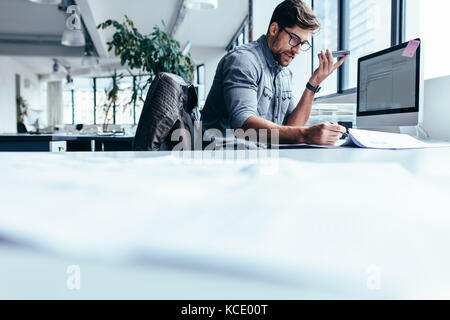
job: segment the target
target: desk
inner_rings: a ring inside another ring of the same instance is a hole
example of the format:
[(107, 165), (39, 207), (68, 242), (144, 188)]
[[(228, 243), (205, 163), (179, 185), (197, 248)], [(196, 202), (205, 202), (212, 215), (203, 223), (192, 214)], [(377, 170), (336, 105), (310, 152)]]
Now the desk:
[(62, 136), (46, 134), (39, 135), (27, 134), (12, 134), (8, 135), (0, 135), (0, 151), (13, 152), (63, 152), (67, 151), (67, 141), (76, 141), (77, 138), (74, 136)]
[[(398, 259), (400, 265), (404, 263), (403, 274), (397, 279), (390, 278), (388, 267), (381, 270), (381, 287), (375, 290), (366, 288), (366, 270), (361, 270), (361, 288), (354, 288), (351, 284), (332, 277), (338, 270), (327, 270), (322, 278), (306, 278), (300, 283), (281, 281), (266, 278), (258, 273), (236, 274), (232, 272), (221, 272), (187, 265), (169, 266), (159, 263), (120, 264), (55, 254), (5, 241), (0, 243), (0, 299), (206, 299), (308, 299), (425, 298), (450, 298), (450, 281), (448, 273), (450, 262), (448, 249), (444, 250), (450, 242), (450, 235), (442, 231), (449, 230), (448, 210), (442, 208), (441, 216), (435, 217), (439, 212), (428, 212), (430, 221), (418, 229), (417, 236), (428, 235), (431, 227), (435, 235), (425, 240), (422, 248), (411, 238), (411, 247), (405, 246), (404, 238), (409, 236), (407, 227), (392, 225), (386, 220), (386, 229), (370, 233), (370, 237), (361, 242), (354, 253), (349, 253), (343, 248), (342, 255), (364, 256), (365, 249), (370, 247), (366, 241), (380, 241), (386, 249), (386, 261)], [(328, 166), (336, 163), (360, 165), (375, 163), (381, 165), (391, 163), (399, 164), (422, 184), (436, 186), (442, 190), (450, 190), (450, 149), (440, 149), (395, 151), (356, 149), (330, 149), (282, 150), (279, 155), (281, 159), (291, 159), (313, 164), (322, 164), (325, 172)], [(42, 155), (50, 159), (55, 158), (91, 162), (100, 161), (105, 158), (117, 160), (116, 164), (124, 164), (131, 161), (166, 156), (171, 153), (144, 152), (140, 153), (75, 153)], [(342, 198), (352, 197), (353, 190), (334, 189), (328, 184), (332, 177), (318, 176), (317, 184), (308, 186), (317, 190), (316, 206), (321, 209), (328, 204), (323, 194), (339, 193)], [(68, 265), (79, 265), (81, 269), (81, 290), (68, 290), (66, 286)], [(363, 221), (367, 210), (361, 210), (361, 216), (354, 216), (346, 223), (345, 211), (336, 204), (336, 215), (342, 215), (342, 221), (337, 220), (336, 229)], [(341, 239), (330, 239), (329, 247), (321, 246), (324, 266), (333, 248), (334, 243)], [(25, 154), (0, 154), (0, 161), (7, 159), (19, 161)], [(360, 231), (349, 228), (345, 233), (354, 234), (358, 243)], [(383, 178), (387, 185), (394, 183), (388, 173)], [(425, 255), (418, 260), (414, 253), (416, 249)], [(292, 203), (292, 208), (302, 208), (301, 203)], [(357, 177), (348, 175), (348, 181), (357, 181)], [(225, 204), (218, 203), (216, 208), (211, 208), (211, 213)], [(370, 188), (368, 184), (355, 186), (355, 188)], [(405, 211), (397, 214), (405, 214), (414, 209), (406, 207)], [(281, 188), (281, 186), (261, 186), (261, 188)], [(412, 199), (402, 198), (398, 201), (407, 203)], [(398, 252), (390, 252), (390, 248), (403, 249)], [(52, 194), (48, 194), (48, 198), (41, 201), (51, 201)], [(367, 259), (367, 266), (377, 262)], [(372, 195), (368, 194), (364, 200), (370, 201)], [(399, 235), (389, 232), (393, 227)], [(256, 231), (249, 226), (250, 234)], [(381, 213), (379, 219), (387, 219)], [(236, 209), (243, 216), (249, 212), (240, 212)], [(316, 265), (319, 270), (323, 265)], [(398, 221), (393, 217), (392, 222)], [(311, 243), (307, 246), (316, 246)], [(293, 201), (285, 199), (280, 201)]]
[(132, 145), (134, 140), (134, 136), (100, 136), (96, 135), (90, 136), (81, 135), (77, 137), (76, 141), (68, 141), (68, 152), (87, 151), (116, 152), (119, 151), (132, 151)]
[(0, 152), (4, 151), (11, 152), (52, 152), (101, 151), (132, 151), (133, 136), (110, 136), (88, 135), (69, 135), (47, 134), (12, 134), (10, 135), (0, 135)]

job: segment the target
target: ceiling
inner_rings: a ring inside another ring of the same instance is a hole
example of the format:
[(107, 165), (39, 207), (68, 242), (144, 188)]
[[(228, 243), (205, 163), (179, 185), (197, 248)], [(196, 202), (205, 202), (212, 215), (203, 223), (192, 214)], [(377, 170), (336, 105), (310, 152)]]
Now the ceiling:
[(49, 35), (61, 35), (65, 27), (65, 18), (63, 13), (58, 10), (57, 6), (45, 5), (36, 4), (26, 0), (2, 0), (0, 3), (0, 32), (3, 33), (26, 34), (31, 34), (38, 35), (42, 34)]
[[(135, 25), (142, 34), (146, 34), (151, 33), (154, 25), (156, 24), (161, 25), (162, 19), (168, 25), (177, 14), (179, 0), (128, 0), (126, 6), (124, 0), (85, 0), (91, 10), (95, 25), (97, 25), (109, 19), (116, 20), (122, 23), (125, 19), (124, 16), (127, 15), (130, 19), (134, 21)], [(110, 30), (100, 30), (99, 32), (105, 41), (109, 41), (112, 37), (113, 31), (111, 28)]]
[[(182, 44), (190, 40), (193, 46), (208, 46), (225, 48), (228, 44), (241, 25), (248, 13), (248, 1), (244, 0), (219, 0), (219, 5), (218, 9), (212, 10), (186, 10), (186, 16), (174, 35), (175, 39)], [(113, 19), (122, 22), (125, 15), (132, 19), (138, 29), (141, 33), (148, 34), (152, 32), (154, 25), (162, 26), (161, 20), (169, 27), (171, 26), (176, 18), (180, 5), (180, 0), (129, 0), (130, 6), (124, 6), (124, 0), (87, 0), (93, 14), (96, 25), (108, 19)], [(113, 32), (101, 31), (105, 40), (110, 40)]]
[[(45, 40), (41, 46), (18, 46), (13, 43), (8, 45), (0, 44), (0, 54), (14, 55), (18, 60), (38, 74), (44, 74), (50, 72), (53, 64), (52, 58), (61, 58), (74, 69), (81, 69), (81, 59), (83, 52), (83, 48), (68, 48), (58, 45), (65, 27), (65, 15), (54, 6), (34, 4), (27, 0), (0, 0), (0, 37), (23, 39), (24, 37)], [(97, 25), (108, 19), (113, 19), (122, 22), (125, 14), (134, 21), (136, 26), (141, 33), (150, 34), (156, 24), (162, 27), (162, 20), (166, 25), (168, 30), (175, 23), (183, 0), (74, 0), (81, 8), (82, 17), (91, 38), (101, 58), (101, 63), (110, 65), (118, 62), (112, 55), (106, 51), (106, 42), (111, 40), (113, 30), (97, 30)], [(173, 36), (183, 45), (190, 40), (193, 47), (208, 47), (225, 48), (241, 25), (248, 13), (248, 0), (219, 0), (219, 8), (214, 10), (186, 10), (184, 18)]]
[(210, 47), (219, 47), (224, 48), (228, 45), (248, 14), (248, 1), (244, 0), (219, 0), (219, 8), (215, 10), (188, 10), (185, 18), (174, 37), (182, 43), (188, 40), (192, 42), (193, 46)]
[(63, 33), (66, 28), (65, 22), (66, 20), (64, 12), (58, 9), (58, 6), (52, 5), (41, 5), (25, 0), (0, 0), (0, 54), (5, 55), (31, 55), (44, 56), (48, 55), (71, 56), (78, 56), (84, 53), (82, 48), (69, 48), (61, 45), (61, 38)]

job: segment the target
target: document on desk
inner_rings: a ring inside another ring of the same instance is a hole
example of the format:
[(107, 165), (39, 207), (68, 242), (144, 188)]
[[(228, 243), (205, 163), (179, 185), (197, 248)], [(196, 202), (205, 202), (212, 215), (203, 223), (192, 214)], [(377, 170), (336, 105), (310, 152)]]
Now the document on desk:
[[(89, 259), (110, 263), (149, 264), (252, 278), (262, 281), (281, 281), (327, 295), (333, 293), (362, 298), (375, 293), (367, 288), (368, 270), (381, 270), (383, 287), (379, 297), (415, 297), (438, 292), (448, 295), (450, 284), (450, 255), (447, 247), (450, 242), (450, 217), (440, 210), (447, 207), (449, 189), (424, 185), (398, 163), (361, 163), (321, 164), (282, 159), (222, 161), (168, 157), (152, 158), (107, 158), (91, 155), (52, 155), (28, 154), (19, 158), (0, 154), (0, 238), (78, 261)], [(340, 190), (345, 190), (353, 196), (347, 198)]]
[(308, 145), (304, 144), (294, 145), (275, 145), (276, 148), (285, 149), (308, 148), (313, 148), (334, 149), (342, 147), (350, 147), (374, 149), (389, 149), (393, 150), (408, 149), (416, 149), (435, 148), (450, 147), (450, 143), (444, 144), (430, 143), (424, 142), (414, 138), (409, 135), (405, 134), (388, 133), (382, 132), (357, 129), (349, 129), (348, 136), (345, 140), (340, 140), (334, 145), (329, 146), (327, 145)]
[(372, 131), (357, 129), (349, 129), (348, 138), (341, 146), (356, 146), (361, 148), (384, 149), (420, 149), (429, 148), (450, 147), (450, 144), (437, 144), (427, 143), (414, 138), (406, 134), (388, 133), (376, 131)]

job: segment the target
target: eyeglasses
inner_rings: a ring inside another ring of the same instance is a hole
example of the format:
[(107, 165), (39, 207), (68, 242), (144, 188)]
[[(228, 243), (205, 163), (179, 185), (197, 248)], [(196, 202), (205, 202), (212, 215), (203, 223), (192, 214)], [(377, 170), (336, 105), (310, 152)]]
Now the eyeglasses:
[(284, 27), (279, 27), (290, 36), (289, 44), (294, 48), (300, 45), (300, 50), (304, 52), (308, 51), (311, 47), (311, 44), (307, 41), (302, 41), (299, 37), (294, 34), (287, 31)]

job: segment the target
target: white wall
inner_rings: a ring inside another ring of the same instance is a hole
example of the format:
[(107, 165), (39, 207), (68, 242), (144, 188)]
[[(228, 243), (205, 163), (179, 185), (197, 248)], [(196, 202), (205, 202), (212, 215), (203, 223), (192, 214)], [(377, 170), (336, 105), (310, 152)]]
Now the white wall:
[[(289, 67), (293, 73), (293, 94), (297, 101), (301, 98), (307, 82), (311, 75), (311, 49), (308, 52), (299, 54), (294, 60)], [(273, 12), (277, 5), (281, 3), (281, 0), (258, 0), (254, 1), (253, 10), (253, 36), (255, 41), (262, 35), (267, 33), (269, 25)], [(310, 1), (304, 1), (309, 4), (310, 4)]]
[(450, 76), (431, 79), (425, 81), (425, 96), (424, 103), (423, 126), (432, 139), (450, 141), (450, 94), (449, 90), (450, 86)]
[[(28, 103), (30, 108), (40, 108), (40, 98), (39, 81), (38, 76), (19, 63), (13, 58), (4, 56), (0, 56), (0, 132), (11, 133), (15, 133), (17, 129), (16, 124), (16, 98), (15, 75), (18, 74), (21, 76), (21, 95)], [(29, 88), (25, 88), (25, 78), (29, 84)]]
[(420, 37), (422, 41), (425, 61), (424, 70), (424, 75), (425, 79), (431, 79), (450, 75), (450, 64), (445, 62), (448, 59), (447, 54), (450, 50), (450, 42), (446, 39), (446, 34), (450, 28), (450, 22), (448, 17), (448, 13), (450, 9), (450, 1), (446, 0), (408, 0), (406, 3), (406, 38), (408, 40)]
[(0, 132), (16, 132), (16, 104), (15, 73), (11, 66), (11, 59), (4, 57), (0, 57)]
[(197, 65), (201, 64), (205, 64), (205, 83), (206, 97), (209, 92), (213, 82), (217, 66), (221, 59), (226, 53), (225, 48), (215, 47), (202, 47), (196, 46), (198, 47), (192, 47), (190, 52), (192, 57)]

